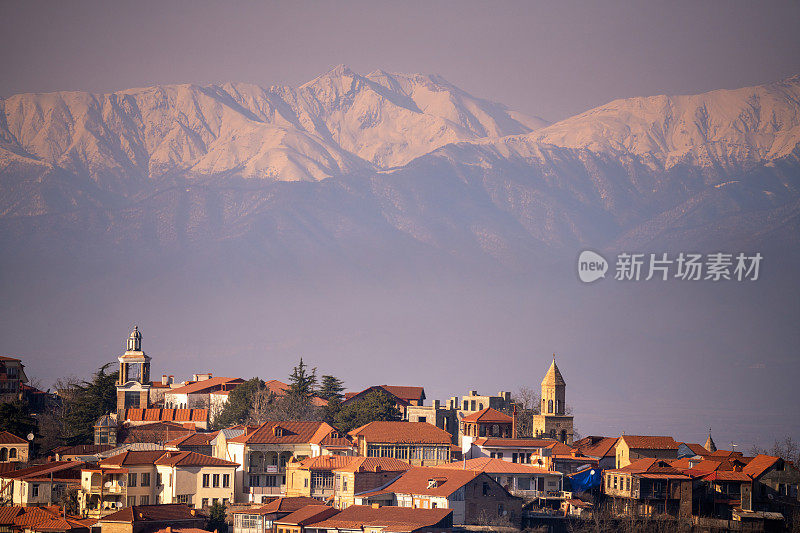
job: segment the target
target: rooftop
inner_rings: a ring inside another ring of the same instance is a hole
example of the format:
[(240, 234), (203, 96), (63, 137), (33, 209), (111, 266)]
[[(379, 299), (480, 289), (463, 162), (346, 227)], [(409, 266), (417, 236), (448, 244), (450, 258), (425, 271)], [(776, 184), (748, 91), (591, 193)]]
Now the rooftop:
[(631, 449), (673, 449), (677, 450), (679, 443), (674, 440), (672, 436), (649, 436), (623, 435), (619, 438), (619, 442), (624, 441)]
[(213, 377), (208, 379), (192, 383), (169, 390), (166, 394), (193, 394), (206, 393), (218, 388), (232, 388), (244, 382), (243, 378), (221, 377)]
[(374, 421), (351, 431), (350, 435), (354, 437), (363, 437), (367, 442), (380, 443), (413, 444), (442, 444), (449, 445), (452, 438), (449, 433), (433, 425), (426, 422), (382, 421)]
[(490, 407), (484, 409), (466, 416), (461, 420), (464, 422), (495, 423), (500, 424), (512, 424), (514, 419), (510, 416), (505, 414)]
[(341, 511), (336, 515), (322, 522), (315, 524), (314, 528), (323, 529), (360, 529), (365, 526), (371, 526), (386, 527), (385, 531), (401, 533), (410, 532), (422, 528), (430, 528), (447, 519), (453, 510), (448, 509), (425, 509), (389, 506), (374, 508), (370, 506), (352, 505)]

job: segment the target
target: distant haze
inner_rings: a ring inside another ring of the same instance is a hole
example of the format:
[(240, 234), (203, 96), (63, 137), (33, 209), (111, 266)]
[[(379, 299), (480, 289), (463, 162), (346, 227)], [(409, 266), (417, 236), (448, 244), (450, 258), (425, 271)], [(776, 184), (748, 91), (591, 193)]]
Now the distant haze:
[(493, 98), (527, 114), (557, 120), (616, 98), (660, 94), (685, 94), (766, 83), (800, 73), (800, 5), (796, 2), (690, 2), (527, 2), (444, 1), (370, 2), (138, 2), (130, 3), (86, 2), (3, 2), (0, 6), (0, 97), (23, 92), (78, 90), (101, 92), (167, 83), (217, 83), (230, 81), (298, 85), (342, 62), (363, 74), (379, 67), (394, 72), (438, 73), (476, 96)]

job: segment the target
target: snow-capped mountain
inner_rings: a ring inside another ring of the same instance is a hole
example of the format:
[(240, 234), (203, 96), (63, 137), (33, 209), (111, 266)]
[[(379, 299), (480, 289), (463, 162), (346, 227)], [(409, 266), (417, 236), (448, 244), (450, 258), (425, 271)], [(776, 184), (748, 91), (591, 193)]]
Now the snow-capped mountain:
[(392, 74), (379, 70), (363, 76), (341, 66), (297, 88), (234, 83), (204, 86), (182, 85), (132, 89), (104, 95), (82, 93), (22, 94), (0, 101), (0, 236), (8, 247), (74, 245), (85, 239), (114, 246), (134, 240), (156, 247), (235, 241), (270, 255), (380, 249), (428, 251), (464, 258), (480, 256), (517, 266), (550, 250), (571, 250), (579, 246), (607, 247), (700, 246), (729, 242), (746, 245), (763, 239), (795, 243), (800, 209), (800, 76), (767, 85), (688, 96), (658, 96), (618, 100), (554, 124), (521, 115), (501, 105), (474, 97), (437, 76)]
[(102, 188), (128, 187), (176, 173), (187, 176), (228, 175), (284, 181), (314, 181), (337, 175), (400, 165), (450, 142), (530, 132), (546, 122), (506, 110), (503, 106), (473, 97), (437, 76), (405, 75), (376, 72), (364, 77), (342, 65), (298, 88), (278, 86), (267, 88), (246, 84), (160, 86), (101, 94), (74, 92), (16, 95), (0, 102), (0, 155), (4, 165), (21, 162), (16, 156), (91, 177)]

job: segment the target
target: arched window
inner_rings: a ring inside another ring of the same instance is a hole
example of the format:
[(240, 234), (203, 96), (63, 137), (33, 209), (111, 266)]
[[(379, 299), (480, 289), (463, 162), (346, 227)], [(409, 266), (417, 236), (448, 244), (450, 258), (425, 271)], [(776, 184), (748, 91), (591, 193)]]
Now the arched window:
[(9, 451), (9, 459), (13, 459), (17, 457), (17, 449), (15, 448), (10, 448)]
[(565, 429), (562, 429), (561, 434), (561, 442), (566, 443), (567, 439), (567, 433)]
[(8, 449), (4, 447), (5, 448), (0, 448), (0, 461), (6, 461), (8, 458)]
[(549, 400), (548, 403), (548, 413), (551, 414), (553, 413), (553, 400)]
[(556, 414), (560, 414), (561, 413), (560, 406), (560, 402), (557, 398), (555, 401), (555, 410)]

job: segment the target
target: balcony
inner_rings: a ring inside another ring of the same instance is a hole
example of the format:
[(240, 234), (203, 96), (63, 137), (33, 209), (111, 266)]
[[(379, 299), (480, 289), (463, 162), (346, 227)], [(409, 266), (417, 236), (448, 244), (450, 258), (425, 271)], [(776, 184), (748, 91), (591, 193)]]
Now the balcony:
[(283, 495), (286, 486), (280, 485), (282, 486), (268, 487), (249, 487), (248, 492), (252, 495), (256, 496), (267, 495)]

